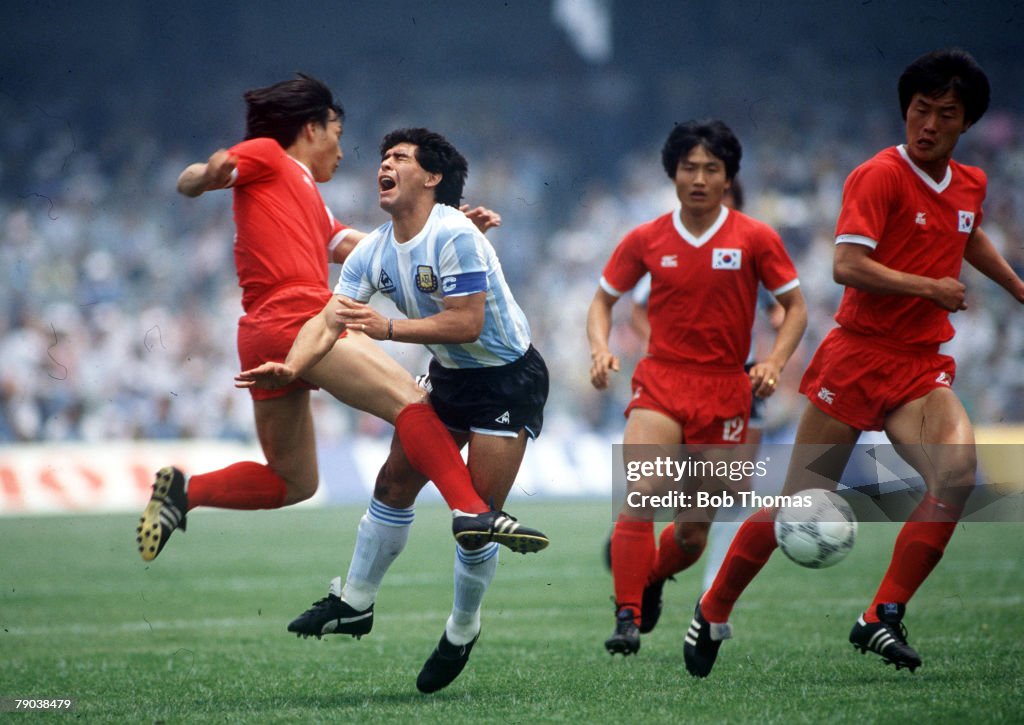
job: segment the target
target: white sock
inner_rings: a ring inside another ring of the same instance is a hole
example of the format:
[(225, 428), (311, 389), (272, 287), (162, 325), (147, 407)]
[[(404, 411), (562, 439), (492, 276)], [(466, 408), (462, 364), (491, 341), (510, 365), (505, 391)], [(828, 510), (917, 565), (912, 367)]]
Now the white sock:
[(479, 549), (467, 550), (457, 545), (454, 568), (454, 600), (452, 612), (446, 623), (446, 636), (453, 645), (464, 645), (473, 640), (480, 631), (480, 610), (483, 598), (496, 573), (498, 562), (499, 545), (493, 542)]
[(710, 543), (707, 548), (703, 582), (703, 591), (707, 591), (711, 586), (725, 558), (732, 540), (742, 524), (744, 519), (739, 519), (728, 521), (715, 521), (711, 526), (709, 532)]
[(368, 509), (359, 522), (356, 541), (341, 598), (356, 610), (364, 610), (374, 602), (385, 573), (405, 547), (414, 518), (414, 507), (403, 509), (392, 508), (372, 498)]

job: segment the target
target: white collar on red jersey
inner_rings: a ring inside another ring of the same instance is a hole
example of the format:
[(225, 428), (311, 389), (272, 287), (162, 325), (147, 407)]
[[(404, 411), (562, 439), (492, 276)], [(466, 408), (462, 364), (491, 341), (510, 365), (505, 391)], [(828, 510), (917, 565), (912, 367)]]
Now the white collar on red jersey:
[(700, 237), (696, 237), (686, 229), (681, 220), (681, 208), (672, 214), (672, 218), (675, 228), (682, 238), (693, 247), (700, 248), (712, 238), (722, 226), (725, 222), (729, 213), (729, 209), (723, 205), (720, 208), (720, 214), (716, 220)]
[(950, 184), (952, 176), (951, 168), (947, 165), (946, 172), (942, 181), (937, 182), (929, 175), (915, 164), (907, 152), (904, 144), (899, 144), (897, 149), (902, 158), (908, 163), (911, 168), (931, 189), (937, 193), (943, 192)]

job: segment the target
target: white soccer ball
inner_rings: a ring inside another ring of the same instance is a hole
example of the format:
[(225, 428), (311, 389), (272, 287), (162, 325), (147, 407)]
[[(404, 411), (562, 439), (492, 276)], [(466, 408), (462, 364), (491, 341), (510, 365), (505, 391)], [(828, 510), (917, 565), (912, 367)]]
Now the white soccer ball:
[(792, 505), (780, 508), (775, 516), (774, 529), (776, 539), (780, 548), (787, 557), (801, 566), (818, 569), (833, 566), (844, 558), (853, 547), (856, 539), (857, 521), (849, 504), (839, 495), (823, 489), (808, 489), (793, 496)]

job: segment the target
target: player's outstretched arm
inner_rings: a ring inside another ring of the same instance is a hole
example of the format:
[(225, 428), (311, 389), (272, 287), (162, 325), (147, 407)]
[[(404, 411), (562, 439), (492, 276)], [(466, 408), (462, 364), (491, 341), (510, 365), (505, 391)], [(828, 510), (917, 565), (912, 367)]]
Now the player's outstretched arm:
[(590, 345), (592, 362), (590, 372), (591, 383), (597, 390), (605, 390), (608, 386), (610, 372), (618, 372), (620, 368), (619, 359), (609, 351), (608, 343), (612, 321), (612, 308), (618, 299), (599, 286), (588, 310), (587, 321), (587, 334)]
[(954, 312), (966, 309), (965, 297), (966, 287), (959, 280), (948, 277), (938, 279), (910, 274), (894, 270), (872, 259), (870, 255), (873, 250), (865, 245), (853, 243), (840, 243), (835, 246), (833, 269), (834, 280), (839, 284), (877, 294), (915, 296), (927, 299), (947, 311)]
[(1008, 291), (1018, 302), (1024, 304), (1024, 283), (1005, 259), (999, 252), (985, 232), (979, 227), (971, 234), (966, 247), (964, 256), (965, 260), (983, 274), (988, 277)]
[(798, 287), (779, 295), (777, 301), (783, 312), (782, 320), (778, 327), (772, 349), (766, 359), (755, 364), (749, 371), (754, 394), (764, 398), (774, 393), (783, 369), (795, 351), (806, 329), (808, 318), (806, 303), (801, 291)]
[(207, 191), (227, 187), (231, 181), (232, 175), (237, 165), (237, 158), (224, 149), (219, 149), (213, 153), (206, 162), (194, 163), (185, 168), (179, 176), (177, 183), (177, 191), (186, 196), (194, 198)]

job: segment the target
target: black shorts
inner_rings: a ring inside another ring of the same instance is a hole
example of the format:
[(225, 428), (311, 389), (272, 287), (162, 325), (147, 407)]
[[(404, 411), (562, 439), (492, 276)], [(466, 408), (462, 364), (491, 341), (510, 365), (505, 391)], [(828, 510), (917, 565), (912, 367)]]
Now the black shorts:
[(549, 392), (549, 379), (547, 367), (540, 354), (532, 345), (524, 355), (514, 362), (502, 366), (456, 369), (445, 368), (435, 360), (431, 360), (428, 378), (423, 382), (430, 395), (430, 400), (441, 421), (450, 429), (461, 432), (476, 432), (495, 435), (514, 436), (524, 429), (531, 438), (539, 437), (543, 424), (543, 409)]

